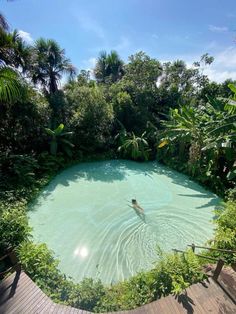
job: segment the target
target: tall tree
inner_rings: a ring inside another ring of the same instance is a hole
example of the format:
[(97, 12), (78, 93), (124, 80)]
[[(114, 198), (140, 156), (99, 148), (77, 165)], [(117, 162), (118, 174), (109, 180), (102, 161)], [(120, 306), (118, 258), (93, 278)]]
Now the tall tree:
[(61, 49), (57, 42), (53, 40), (48, 40), (41, 38), (36, 41), (32, 51), (32, 61), (31, 74), (33, 82), (41, 85), (46, 96), (52, 95), (58, 91), (58, 86), (63, 74), (67, 74), (72, 75), (75, 73), (75, 69), (71, 63), (69, 59), (66, 58), (64, 49)]
[(46, 97), (49, 103), (52, 110), (51, 123), (51, 127), (54, 128), (61, 122), (62, 118), (63, 112), (62, 108), (64, 104), (63, 92), (59, 90), (59, 84), (61, 79), (64, 74), (69, 74), (69, 76), (73, 76), (75, 73), (75, 69), (71, 63), (69, 59), (66, 58), (64, 49), (61, 49), (57, 42), (53, 40), (48, 40), (41, 38), (35, 42), (35, 44), (32, 50), (32, 64), (30, 70), (31, 76), (33, 83), (41, 86)]
[(9, 30), (9, 26), (6, 19), (2, 13), (0, 13), (0, 29), (5, 30), (3, 31), (7, 31)]
[(118, 80), (123, 76), (124, 72), (124, 63), (119, 56), (117, 52), (113, 50), (108, 54), (104, 51), (101, 52), (97, 60), (96, 67), (95, 65), (94, 73), (96, 78), (99, 83), (112, 82), (112, 83), (117, 81)]
[(14, 43), (13, 39), (16, 34), (16, 31), (12, 34), (8, 33), (9, 29), (9, 26), (4, 16), (0, 12), (0, 104), (4, 103), (9, 104), (16, 102), (20, 98), (22, 89), (21, 79), (19, 74), (11, 67), (15, 67), (14, 60), (15, 53), (14, 48)]

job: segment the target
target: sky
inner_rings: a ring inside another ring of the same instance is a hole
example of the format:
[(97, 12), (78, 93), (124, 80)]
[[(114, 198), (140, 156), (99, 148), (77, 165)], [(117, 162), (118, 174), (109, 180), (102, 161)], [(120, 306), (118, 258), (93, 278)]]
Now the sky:
[(30, 43), (41, 37), (53, 39), (57, 41), (61, 47), (65, 49), (66, 55), (78, 69), (92, 69), (101, 50), (116, 50), (126, 63), (129, 56), (141, 50), (163, 62), (182, 59), (190, 66), (194, 61), (198, 61), (205, 52), (215, 57), (214, 63), (204, 71), (211, 79), (220, 82), (228, 78), (236, 79), (236, 0), (230, 0), (103, 0), (18, 0), (12, 1), (0, 0), (0, 10), (6, 17), (12, 29), (17, 29), (25, 40)]

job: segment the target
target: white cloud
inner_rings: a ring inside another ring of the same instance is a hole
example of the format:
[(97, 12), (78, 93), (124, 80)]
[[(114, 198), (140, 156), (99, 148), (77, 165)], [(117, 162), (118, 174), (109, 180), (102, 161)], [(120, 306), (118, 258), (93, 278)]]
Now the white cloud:
[(83, 70), (84, 69), (88, 71), (93, 72), (93, 70), (97, 61), (97, 58), (96, 57), (92, 57), (90, 58), (82, 61), (83, 66)]
[(213, 32), (223, 33), (228, 31), (228, 27), (224, 26), (220, 27), (222, 26), (209, 25), (209, 30)]
[(26, 32), (22, 30), (19, 30), (18, 33), (21, 38), (26, 42), (30, 44), (31, 43), (33, 42), (33, 39), (30, 33)]
[(215, 60), (211, 66), (204, 70), (204, 73), (208, 75), (210, 79), (215, 81), (218, 82), (222, 82), (227, 79), (232, 78), (230, 79), (236, 80), (236, 47), (232, 46), (231, 46), (220, 52), (214, 56)]
[(234, 67), (236, 70), (236, 48), (235, 46), (231, 46), (229, 47), (228, 47), (224, 50), (217, 54), (215, 58), (215, 63), (224, 65), (224, 67), (230, 68)]
[(91, 58), (89, 58), (88, 61), (90, 68), (93, 68), (95, 65), (97, 61), (97, 58), (93, 57)]
[(212, 68), (209, 68), (204, 70), (204, 74), (206, 74), (210, 79), (210, 80), (214, 81), (218, 83), (224, 82), (227, 78), (228, 79), (236, 80), (236, 70), (234, 71), (227, 71), (229, 70), (223, 71), (219, 69), (215, 68), (212, 65)]
[(105, 32), (103, 28), (96, 20), (92, 18), (84, 12), (79, 15), (76, 16), (77, 20), (78, 20), (81, 27), (86, 31), (94, 33), (97, 37), (104, 40), (105, 38)]
[[(208, 76), (210, 80), (220, 83), (227, 79), (231, 79), (236, 80), (236, 46), (230, 46), (216, 53), (211, 54), (214, 58), (214, 62), (209, 66), (205, 66), (203, 69), (203, 73)], [(160, 61), (164, 62), (176, 60), (185, 60), (187, 67), (191, 68), (194, 62), (200, 60), (204, 52), (202, 54), (196, 55), (179, 55), (174, 57), (170, 56), (164, 59), (164, 58)]]

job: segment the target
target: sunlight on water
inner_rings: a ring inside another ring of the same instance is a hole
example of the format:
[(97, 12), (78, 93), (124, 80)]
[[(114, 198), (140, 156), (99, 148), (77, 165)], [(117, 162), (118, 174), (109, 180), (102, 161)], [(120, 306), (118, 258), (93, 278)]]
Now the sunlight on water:
[[(29, 214), (30, 224), (34, 228), (33, 235), (36, 241), (45, 242), (60, 260), (60, 269), (76, 281), (80, 281), (84, 277), (100, 278), (104, 283), (110, 283), (127, 278), (141, 270), (151, 268), (154, 261), (158, 260), (157, 251), (158, 246), (164, 251), (169, 251), (173, 248), (185, 249), (187, 244), (195, 243), (202, 244), (212, 236), (213, 226), (211, 222), (213, 218), (213, 209), (219, 202), (218, 198), (184, 176), (155, 162), (140, 163), (120, 160), (102, 162), (82, 163), (65, 170), (54, 179), (44, 190), (38, 199), (32, 205)], [(144, 210), (144, 215), (130, 207), (132, 198), (137, 199), (138, 203)]]

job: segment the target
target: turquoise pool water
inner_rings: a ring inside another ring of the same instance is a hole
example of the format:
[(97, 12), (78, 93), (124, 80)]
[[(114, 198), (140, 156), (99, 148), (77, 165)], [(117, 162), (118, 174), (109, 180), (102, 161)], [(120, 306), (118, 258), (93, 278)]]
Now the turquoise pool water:
[[(190, 243), (202, 244), (212, 236), (213, 226), (211, 222), (213, 218), (213, 210), (220, 200), (213, 194), (205, 190), (197, 184), (191, 181), (185, 176), (169, 169), (155, 162), (138, 163), (130, 161), (115, 160), (100, 162), (82, 163), (64, 171), (54, 178), (50, 184), (43, 190), (40, 196), (32, 205), (29, 214), (30, 223), (33, 228), (34, 239), (39, 242), (45, 242), (60, 260), (60, 269), (76, 281), (80, 281), (84, 277), (100, 278), (103, 282), (109, 284), (129, 277), (141, 270), (150, 269), (157, 258), (157, 245), (164, 251), (169, 251), (173, 248), (183, 249)], [(139, 215), (129, 206), (132, 198), (136, 198), (139, 204), (143, 207), (145, 215)]]

